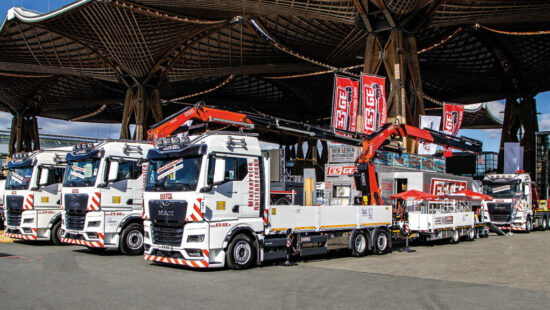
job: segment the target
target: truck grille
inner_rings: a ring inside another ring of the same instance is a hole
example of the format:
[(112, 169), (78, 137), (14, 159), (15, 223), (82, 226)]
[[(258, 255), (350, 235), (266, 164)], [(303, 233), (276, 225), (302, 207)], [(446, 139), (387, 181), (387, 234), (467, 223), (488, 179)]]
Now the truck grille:
[(65, 203), (64, 207), (66, 212), (66, 216), (65, 220), (67, 229), (76, 230), (83, 230), (85, 222), (85, 218), (87, 210), (88, 194), (65, 194)]
[(166, 245), (179, 247), (181, 245), (183, 234), (183, 227), (179, 228), (173, 227), (152, 225), (151, 227), (153, 244), (160, 245)]
[(491, 214), (491, 221), (496, 222), (510, 222), (511, 218), (511, 215), (509, 214)]
[(14, 226), (19, 226), (21, 223), (21, 221), (24, 196), (7, 195), (6, 198), (6, 215), (7, 225)]
[(496, 222), (509, 222), (511, 221), (512, 209), (512, 204), (510, 203), (489, 203), (487, 204), (489, 213), (491, 218), (491, 221)]
[(152, 223), (151, 228), (153, 243), (158, 245), (181, 246), (185, 221), (187, 206), (187, 202), (180, 200), (151, 200), (148, 205), (150, 218)]

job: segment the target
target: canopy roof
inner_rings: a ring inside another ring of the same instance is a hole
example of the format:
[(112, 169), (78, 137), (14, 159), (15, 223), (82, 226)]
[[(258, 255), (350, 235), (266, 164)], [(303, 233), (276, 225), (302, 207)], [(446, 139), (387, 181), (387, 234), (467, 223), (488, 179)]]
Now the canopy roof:
[[(439, 108), (442, 101), (465, 104), (500, 99), (511, 94), (507, 75), (513, 70), (519, 91), (527, 95), (550, 89), (549, 59), (550, 35), (530, 35), (534, 31), (550, 29), (550, 2), (542, 0), (508, 1), (504, 0), (374, 0), (386, 8), (372, 16), (373, 25), (366, 25), (355, 3), (369, 0), (240, 0), (222, 1), (200, 0), (82, 0), (51, 13), (40, 14), (20, 8), (10, 10), (0, 29), (0, 110), (27, 115), (37, 115), (67, 120), (78, 119), (99, 122), (121, 122), (125, 89), (139, 84), (159, 88), (162, 99), (182, 98), (191, 104), (202, 99), (211, 104), (256, 111), (302, 120), (327, 120), (330, 114), (333, 79), (331, 72), (344, 71), (357, 74), (362, 70), (368, 28), (383, 36), (385, 31), (398, 26), (416, 35), (424, 93), (436, 100), (426, 103), (426, 108)], [(500, 123), (481, 109), (466, 116), (464, 126), (475, 128), (500, 128)], [(180, 109), (180, 105), (165, 102), (163, 107), (165, 116)], [(496, 33), (494, 29), (517, 32), (530, 32), (525, 34)]]

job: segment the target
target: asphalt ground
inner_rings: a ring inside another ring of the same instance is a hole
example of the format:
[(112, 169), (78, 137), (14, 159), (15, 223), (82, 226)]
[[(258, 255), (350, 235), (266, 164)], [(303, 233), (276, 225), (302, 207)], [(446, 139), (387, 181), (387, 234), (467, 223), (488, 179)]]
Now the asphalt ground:
[(550, 309), (550, 303), (550, 231), (508, 236), (495, 236), (470, 242), (464, 241), (456, 245), (440, 242), (433, 244), (412, 246), (417, 252), (405, 253), (396, 252), (382, 256), (371, 255), (360, 258), (350, 257), (344, 252), (332, 252), (325, 256), (297, 261), (296, 265), (288, 267), (277, 264), (270, 264), (244, 271), (222, 270), (196, 270), (144, 262), (141, 256), (133, 257), (124, 256), (115, 251), (94, 252), (79, 246), (53, 246), (43, 242), (35, 243), (28, 242), (0, 243), (0, 309), (152, 309), (260, 309), (346, 309)]

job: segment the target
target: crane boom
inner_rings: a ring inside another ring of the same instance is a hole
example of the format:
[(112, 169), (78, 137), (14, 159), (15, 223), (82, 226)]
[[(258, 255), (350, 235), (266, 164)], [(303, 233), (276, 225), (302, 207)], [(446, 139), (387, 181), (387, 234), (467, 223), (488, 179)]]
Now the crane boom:
[(168, 136), (189, 120), (196, 120), (229, 125), (239, 128), (253, 129), (257, 131), (272, 132), (297, 136), (306, 138), (322, 140), (362, 147), (362, 153), (356, 160), (357, 169), (355, 175), (356, 188), (361, 191), (364, 204), (373, 204), (378, 205), (382, 204), (378, 182), (374, 166), (374, 159), (377, 151), (387, 147), (390, 142), (398, 139), (407, 138), (436, 144), (448, 149), (454, 149), (479, 154), (483, 148), (480, 141), (464, 137), (457, 137), (427, 129), (421, 129), (410, 125), (394, 123), (388, 123), (384, 125), (377, 131), (369, 135), (351, 132), (338, 132), (301, 122), (292, 121), (255, 113), (243, 112), (235, 112), (196, 105), (198, 106), (185, 108), (164, 120), (152, 126), (148, 133), (149, 140), (155, 141), (159, 138)]

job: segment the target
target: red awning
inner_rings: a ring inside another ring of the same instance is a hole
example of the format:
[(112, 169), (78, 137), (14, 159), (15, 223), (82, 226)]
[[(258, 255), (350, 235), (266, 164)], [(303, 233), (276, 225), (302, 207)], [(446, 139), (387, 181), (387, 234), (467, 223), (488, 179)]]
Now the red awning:
[(393, 199), (414, 200), (412, 199), (420, 200), (432, 200), (438, 197), (434, 195), (416, 190), (410, 190), (404, 192), (392, 195), (388, 198)]
[(462, 190), (457, 192), (448, 194), (443, 196), (443, 197), (448, 198), (454, 198), (465, 197), (474, 200), (492, 200), (494, 199), (490, 196), (470, 190), (465, 189), (467, 190)]

